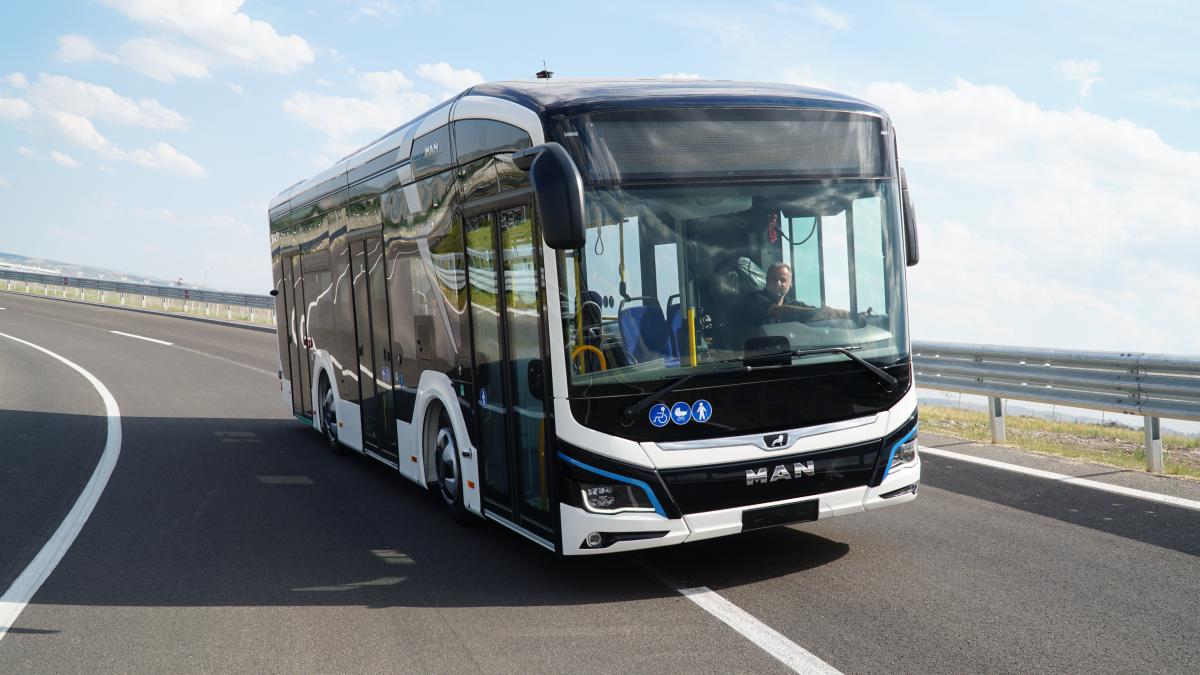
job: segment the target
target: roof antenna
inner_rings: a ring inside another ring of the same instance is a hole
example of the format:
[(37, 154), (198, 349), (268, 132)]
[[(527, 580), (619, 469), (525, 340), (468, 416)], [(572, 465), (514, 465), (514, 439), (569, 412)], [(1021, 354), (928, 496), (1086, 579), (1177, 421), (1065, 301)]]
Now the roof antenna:
[(535, 74), (536, 79), (551, 79), (554, 74), (552, 71), (549, 71), (544, 60), (543, 61), (543, 69)]

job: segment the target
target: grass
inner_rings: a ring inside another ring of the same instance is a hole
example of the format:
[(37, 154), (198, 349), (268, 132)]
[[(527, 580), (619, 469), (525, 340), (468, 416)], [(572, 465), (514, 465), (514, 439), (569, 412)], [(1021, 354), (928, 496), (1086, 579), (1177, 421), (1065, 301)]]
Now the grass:
[[(1146, 470), (1143, 430), (1129, 428), (1113, 423), (1099, 424), (1049, 420), (1027, 416), (1006, 415), (1006, 446), (1062, 457), (1088, 460), (1127, 469)], [(991, 443), (989, 422), (985, 412), (938, 406), (921, 405), (920, 414), (922, 431), (983, 443)], [(1200, 478), (1200, 439), (1163, 432), (1164, 474)]]

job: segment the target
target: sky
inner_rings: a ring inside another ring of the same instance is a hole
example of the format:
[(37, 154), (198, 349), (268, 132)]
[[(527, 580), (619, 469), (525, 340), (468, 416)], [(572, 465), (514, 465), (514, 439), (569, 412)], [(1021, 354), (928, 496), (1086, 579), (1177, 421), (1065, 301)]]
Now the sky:
[(266, 207), (275, 193), (478, 81), (529, 78), (545, 64), (560, 77), (667, 77), (791, 82), (837, 90), (883, 106), (893, 118), (918, 215), (922, 261), (908, 272), (913, 339), (1048, 347), (1200, 354), (1200, 1), (976, 3), (942, 2), (646, 2), (566, 3), (367, 0), (106, 0), (47, 2), (7, 4), (0, 16), (0, 251), (188, 281), (231, 291), (266, 292), (270, 287)]

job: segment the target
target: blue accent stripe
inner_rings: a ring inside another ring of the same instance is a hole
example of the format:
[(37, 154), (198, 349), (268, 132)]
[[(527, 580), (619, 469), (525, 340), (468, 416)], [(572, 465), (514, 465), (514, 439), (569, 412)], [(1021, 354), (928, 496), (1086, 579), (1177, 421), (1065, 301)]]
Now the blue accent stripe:
[(885, 466), (885, 471), (881, 479), (881, 484), (883, 479), (886, 479), (891, 467), (895, 452), (902, 445), (909, 440), (915, 437), (919, 428), (915, 425), (914, 428), (904, 437), (893, 445), (890, 451), (888, 460)]
[(569, 457), (559, 451), (558, 456), (565, 461), (573, 465), (601, 476), (639, 487), (646, 493), (652, 503), (656, 512), (666, 518), (665, 511), (656, 497), (654, 492), (646, 482), (640, 480), (623, 476), (594, 467)]

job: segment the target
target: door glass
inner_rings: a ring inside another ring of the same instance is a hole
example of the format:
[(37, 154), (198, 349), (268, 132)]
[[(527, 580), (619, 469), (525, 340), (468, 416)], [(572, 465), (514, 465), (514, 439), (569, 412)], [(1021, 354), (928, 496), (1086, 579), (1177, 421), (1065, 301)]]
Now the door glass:
[(357, 348), (358, 377), (360, 385), (362, 434), (364, 445), (373, 448), (379, 448), (378, 420), (374, 355), (371, 345), (371, 311), (368, 284), (368, 261), (364, 241), (356, 241), (351, 246), (351, 260), (353, 279), (354, 301)]
[(512, 384), (513, 416), (521, 515), (537, 517), (549, 511), (549, 494), (545, 453), (544, 375), (541, 382), (530, 377), (544, 367), (541, 362), (540, 293), (536, 268), (533, 223), (528, 207), (522, 206), (498, 212), (503, 263), (508, 344), (510, 352), (510, 380)]
[(299, 342), (296, 335), (296, 315), (293, 298), (294, 291), (292, 262), (294, 258), (290, 256), (284, 258), (281, 265), (284, 306), (284, 322), (286, 329), (286, 346), (287, 354), (286, 375), (291, 385), (293, 412), (298, 413), (302, 412), (299, 387), (299, 372), (297, 346)]
[(298, 376), (293, 382), (293, 388), (299, 383), (299, 391), (293, 390), (293, 401), (299, 404), (299, 409), (302, 414), (311, 416), (312, 408), (310, 399), (311, 365), (309, 359), (308, 348), (303, 344), (308, 332), (306, 327), (307, 309), (303, 285), (303, 278), (300, 262), (300, 255), (292, 256), (292, 308), (296, 329), (295, 337), (297, 342), (296, 351), (298, 362), (297, 372)]
[(474, 337), (475, 386), (474, 399), (483, 464), (485, 495), (492, 502), (507, 509), (510, 499), (505, 419), (506, 405), (503, 378), (503, 354), (500, 341), (500, 323), (497, 267), (494, 252), (494, 217), (490, 212), (466, 218), (464, 223), (472, 321)]
[(387, 455), (395, 456), (397, 444), (394, 415), (392, 408), (392, 387), (394, 382), (393, 365), (391, 361), (391, 340), (386, 285), (387, 266), (382, 238), (367, 241), (368, 287), (371, 307), (372, 338), (374, 361), (374, 374), (376, 397), (375, 412), (377, 416), (379, 448)]

